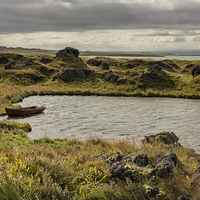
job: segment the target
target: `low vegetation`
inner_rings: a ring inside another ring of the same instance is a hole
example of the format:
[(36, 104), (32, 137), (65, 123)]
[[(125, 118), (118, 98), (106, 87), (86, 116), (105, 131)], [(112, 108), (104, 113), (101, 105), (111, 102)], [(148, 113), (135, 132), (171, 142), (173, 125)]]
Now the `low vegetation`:
[[(4, 121), (1, 125), (0, 134), (0, 161), (1, 175), (0, 184), (0, 199), (4, 200), (11, 199), (36, 199), (34, 200), (42, 199), (46, 200), (55, 199), (139, 199), (175, 199), (180, 196), (189, 197), (192, 199), (198, 199), (200, 192), (199, 187), (191, 184), (193, 176), (200, 156), (190, 149), (179, 146), (164, 145), (160, 143), (153, 145), (136, 144), (133, 142), (123, 140), (108, 142), (99, 138), (92, 138), (84, 142), (77, 139), (56, 139), (42, 138), (38, 140), (32, 140), (28, 139), (26, 132), (22, 130), (22, 125)], [(106, 158), (100, 158), (100, 155), (108, 155), (108, 157), (112, 161), (116, 152), (120, 155), (125, 155), (125, 157), (130, 154), (139, 155), (148, 155), (149, 163), (153, 162), (157, 159), (169, 153), (175, 153), (178, 159), (176, 165), (167, 177), (148, 178), (147, 174), (149, 171), (148, 166), (144, 167), (134, 167), (132, 170), (138, 178), (134, 181), (127, 177), (125, 180), (115, 177), (110, 177), (110, 165), (106, 162)]]
[[(154, 145), (150, 143), (136, 144), (132, 141), (118, 141), (108, 142), (100, 138), (92, 138), (84, 142), (77, 139), (55, 139), (43, 138), (36, 140), (30, 140), (26, 133), (31, 130), (30, 124), (20, 124), (13, 121), (1, 120), (0, 127), (0, 199), (5, 200), (33, 199), (37, 200), (64, 199), (134, 199), (142, 200), (161, 199), (176, 199), (180, 196), (191, 199), (198, 199), (200, 195), (198, 181), (194, 182), (195, 171), (200, 159), (199, 155), (189, 148), (185, 148), (180, 145), (158, 143)], [(98, 66), (88, 63), (89, 57), (74, 58), (71, 54), (64, 58), (57, 57), (51, 52), (44, 54), (24, 52), (20, 53), (0, 53), (0, 115), (5, 114), (5, 107), (16, 107), (13, 103), (19, 102), (28, 96), (39, 95), (96, 95), (119, 96), (160, 97), (193, 98), (200, 98), (200, 77), (192, 77), (192, 68), (185, 68), (190, 64), (199, 65), (200, 61), (163, 60), (161, 63), (151, 59), (134, 59), (99, 57), (94, 58), (109, 65), (109, 69), (103, 69), (102, 65)], [(158, 164), (165, 156), (172, 153), (177, 155), (177, 160), (166, 176), (162, 177), (158, 175), (149, 177), (150, 170), (149, 165), (157, 170)], [(149, 166), (137, 166), (130, 164), (123, 164), (130, 155), (139, 156), (148, 156)], [(122, 177), (113, 177), (112, 162), (121, 162), (122, 169), (128, 174)], [(71, 76), (64, 79), (66, 68)], [(91, 70), (89, 76), (87, 70)]]

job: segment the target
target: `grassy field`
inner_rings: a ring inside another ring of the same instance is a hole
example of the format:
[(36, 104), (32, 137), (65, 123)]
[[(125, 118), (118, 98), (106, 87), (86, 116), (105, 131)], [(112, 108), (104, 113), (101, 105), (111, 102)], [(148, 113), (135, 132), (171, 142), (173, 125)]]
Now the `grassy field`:
[[(84, 142), (77, 139), (70, 140), (66, 139), (59, 139), (51, 140), (48, 138), (42, 138), (38, 140), (30, 140), (27, 136), (27, 132), (31, 130), (30, 124), (19, 124), (13, 121), (6, 121), (4, 120), (0, 122), (0, 170), (0, 199), (4, 200), (35, 199), (55, 199), (136, 199), (140, 200), (144, 199), (148, 200), (153, 199), (177, 199), (180, 195), (194, 199), (199, 199), (200, 194), (199, 185), (195, 183), (195, 185), (191, 184), (195, 170), (200, 158), (193, 150), (181, 146), (165, 145), (158, 143), (154, 146), (141, 144), (137, 144), (133, 141), (118, 141), (108, 142), (99, 138), (92, 138)], [(155, 60), (150, 59), (134, 59), (97, 57), (96, 59), (109, 63), (109, 70), (103, 70), (102, 67), (86, 64), (89, 58), (85, 57), (81, 57), (83, 62), (70, 56), (67, 58), (55, 58), (54, 54), (28, 54), (27, 52), (20, 55), (15, 53), (1, 53), (0, 57), (6, 57), (15, 64), (12, 64), (13, 69), (5, 69), (5, 64), (0, 64), (0, 114), (5, 114), (5, 107), (16, 107), (12, 104), (18, 102), (29, 96), (36, 95), (96, 95), (119, 96), (160, 97), (189, 98), (200, 98), (200, 76), (193, 78), (191, 71), (193, 69), (185, 69), (186, 65), (191, 64), (200, 64), (200, 61), (164, 60), (161, 62), (170, 67), (151, 72), (153, 66), (144, 64)], [(130, 177), (125, 180), (121, 180), (117, 178), (113, 179), (110, 176), (110, 166), (104, 162), (107, 159), (94, 159), (98, 154), (111, 156), (117, 152), (126, 156), (130, 152), (135, 155), (148, 155), (151, 164), (169, 153), (175, 153), (178, 158), (176, 166), (170, 171), (170, 175), (164, 178), (149, 179), (148, 174), (149, 167), (139, 167), (130, 168), (137, 176), (137, 181), (131, 181)], [(53, 77), (64, 70), (84, 68), (93, 71), (92, 75), (86, 78), (75, 77), (66, 82), (57, 79), (53, 81)], [(112, 73), (113, 76), (123, 80), (122, 84), (118, 84), (109, 80), (108, 77)], [(41, 61), (42, 58), (47, 58), (53, 61), (45, 65)], [(143, 73), (147, 77), (150, 75), (157, 78), (150, 80), (142, 78)], [(157, 188), (158, 192), (155, 194), (153, 189)]]

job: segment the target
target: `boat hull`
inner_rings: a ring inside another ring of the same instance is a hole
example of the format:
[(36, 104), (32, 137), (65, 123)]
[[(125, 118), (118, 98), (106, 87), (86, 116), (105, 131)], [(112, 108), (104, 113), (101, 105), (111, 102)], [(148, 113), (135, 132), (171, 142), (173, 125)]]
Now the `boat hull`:
[(42, 107), (33, 106), (31, 107), (26, 107), (14, 109), (9, 108), (5, 108), (7, 115), (11, 117), (15, 116), (19, 116), (30, 115), (40, 113), (44, 111), (45, 109), (46, 108), (42, 106)]

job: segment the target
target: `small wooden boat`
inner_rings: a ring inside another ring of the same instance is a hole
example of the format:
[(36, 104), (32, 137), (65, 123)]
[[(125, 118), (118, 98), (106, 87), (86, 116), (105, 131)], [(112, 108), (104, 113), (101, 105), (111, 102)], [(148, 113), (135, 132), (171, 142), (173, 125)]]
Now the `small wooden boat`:
[(26, 107), (14, 109), (9, 108), (5, 108), (7, 115), (11, 117), (16, 116), (28, 115), (40, 113), (44, 111), (45, 109), (46, 108), (42, 106), (42, 107), (33, 106), (31, 107)]

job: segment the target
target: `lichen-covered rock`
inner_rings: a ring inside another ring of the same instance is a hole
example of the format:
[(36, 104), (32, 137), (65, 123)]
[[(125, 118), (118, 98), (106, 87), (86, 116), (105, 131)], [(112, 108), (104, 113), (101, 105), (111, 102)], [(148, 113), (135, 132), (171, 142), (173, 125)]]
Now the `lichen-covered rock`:
[(177, 163), (177, 157), (175, 153), (170, 153), (168, 154), (156, 161), (155, 169), (153, 169), (149, 174), (150, 179), (152, 177), (165, 178), (169, 177), (169, 176), (172, 171), (173, 167), (175, 167)]
[(180, 146), (179, 142), (178, 144), (179, 138), (172, 132), (161, 132), (161, 133), (154, 135), (145, 136), (145, 137), (142, 141), (143, 144), (148, 143), (152, 145), (159, 143), (167, 144), (174, 145), (172, 146), (178, 145)]
[(111, 165), (116, 162), (124, 160), (123, 159), (124, 155), (120, 154), (120, 152), (117, 152), (115, 153), (108, 158), (105, 162), (107, 164)]
[(148, 155), (142, 154), (138, 154), (140, 155), (136, 155), (132, 160), (132, 162), (136, 164), (141, 167), (144, 167), (148, 165), (149, 163)]
[(109, 170), (110, 172), (110, 178), (117, 178), (123, 181), (126, 181), (126, 178), (129, 178), (132, 182), (133, 180), (133, 182), (137, 180), (137, 176), (135, 174), (132, 169), (129, 168), (126, 163), (122, 162), (116, 162), (112, 164)]

